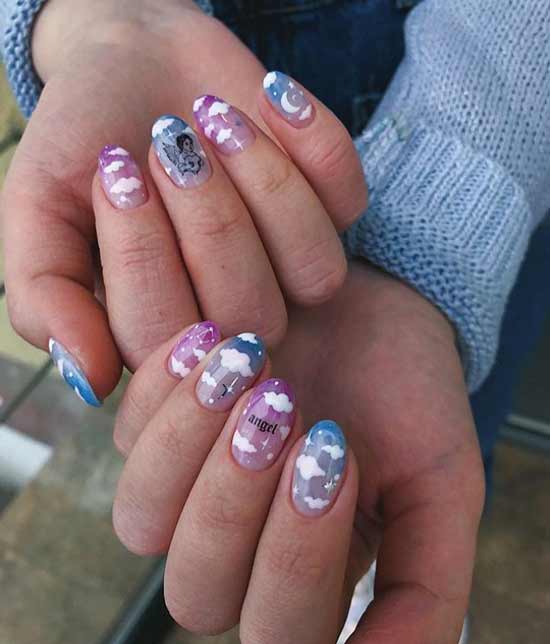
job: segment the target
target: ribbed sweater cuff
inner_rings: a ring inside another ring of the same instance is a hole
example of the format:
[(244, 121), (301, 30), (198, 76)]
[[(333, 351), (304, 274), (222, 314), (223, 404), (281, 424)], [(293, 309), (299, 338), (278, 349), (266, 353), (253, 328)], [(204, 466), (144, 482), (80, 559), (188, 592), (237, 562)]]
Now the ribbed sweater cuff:
[(444, 312), (456, 327), (467, 383), (470, 391), (476, 390), (486, 378), (495, 359), (502, 316), (509, 293), (514, 283), (532, 231), (533, 218), (522, 189), (501, 166), (435, 129), (419, 124), (410, 130), (395, 120), (385, 119), (363, 134), (356, 142), (370, 190), (369, 210), (343, 235), (348, 255), (363, 257), (409, 283)]

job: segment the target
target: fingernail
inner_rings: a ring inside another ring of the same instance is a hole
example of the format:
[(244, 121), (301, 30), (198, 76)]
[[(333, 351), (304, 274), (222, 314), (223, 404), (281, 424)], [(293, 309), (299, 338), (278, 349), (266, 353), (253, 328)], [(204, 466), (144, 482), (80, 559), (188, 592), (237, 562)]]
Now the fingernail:
[(300, 513), (310, 516), (318, 515), (325, 511), (333, 501), (341, 483), (346, 461), (346, 441), (341, 429), (335, 422), (328, 420), (323, 420), (312, 427), (307, 435), (302, 449), (296, 461), (292, 487), (292, 496), (295, 506)]
[(114, 207), (118, 209), (126, 210), (138, 207), (147, 202), (148, 198), (147, 189), (140, 168), (128, 151), (119, 146), (106, 146), (99, 155), (98, 162), (100, 182), (107, 198)]
[(243, 333), (232, 338), (217, 350), (205, 369), (197, 384), (196, 392), (199, 400), (204, 407), (220, 411), (225, 411), (231, 408), (235, 402), (252, 384), (264, 366), (266, 358), (266, 352), (265, 347), (261, 339), (253, 333)]
[(211, 95), (205, 95), (198, 98), (194, 103), (193, 110), (196, 121), (206, 137), (223, 153), (230, 155), (240, 152), (252, 144), (256, 138), (254, 132), (237, 110), (223, 100)]
[(210, 351), (218, 344), (221, 338), (220, 330), (216, 324), (210, 321), (205, 321), (197, 324), (188, 331), (177, 343), (174, 347), (170, 355), (168, 362), (168, 370), (174, 376), (182, 379), (186, 377), (190, 372), (206, 355)]
[(199, 186), (211, 176), (211, 167), (203, 148), (194, 130), (181, 119), (172, 115), (164, 115), (155, 122), (152, 129), (153, 144), (158, 158), (165, 171), (176, 186), (188, 188)]
[(70, 353), (65, 348), (62, 344), (51, 338), (49, 341), (49, 353), (60, 374), (68, 385), (74, 390), (78, 397), (90, 406), (101, 407), (102, 403), (97, 397), (94, 392), (84, 373)]
[(299, 84), (287, 75), (277, 71), (271, 71), (264, 78), (263, 85), (266, 96), (278, 113), (293, 126), (297, 128), (303, 128), (310, 124), (314, 118), (315, 112), (313, 105), (307, 97)]
[(282, 450), (285, 441), (292, 429), (295, 417), (295, 396), (289, 384), (279, 379), (269, 379), (254, 389), (244, 411), (239, 418), (232, 442), (232, 452), (235, 459), (244, 468), (254, 470), (264, 470), (273, 464)]

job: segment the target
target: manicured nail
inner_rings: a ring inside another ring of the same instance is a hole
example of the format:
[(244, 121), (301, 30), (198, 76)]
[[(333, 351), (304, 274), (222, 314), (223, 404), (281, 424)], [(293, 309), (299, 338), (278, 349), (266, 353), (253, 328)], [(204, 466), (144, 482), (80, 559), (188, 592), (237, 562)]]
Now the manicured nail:
[(206, 355), (210, 351), (218, 344), (221, 338), (220, 330), (216, 324), (210, 321), (205, 321), (199, 323), (194, 326), (177, 342), (170, 355), (168, 362), (168, 370), (173, 376), (184, 379), (190, 372)]
[(102, 151), (98, 159), (99, 175), (103, 189), (107, 198), (114, 207), (118, 209), (126, 210), (138, 207), (144, 204), (148, 199), (147, 189), (139, 167), (127, 150), (119, 146), (106, 146)]
[(243, 333), (232, 338), (220, 348), (216, 352), (206, 367), (197, 384), (196, 392), (199, 400), (205, 407), (220, 411), (225, 411), (231, 408), (235, 402), (252, 384), (264, 366), (266, 358), (266, 352), (265, 347), (261, 339), (253, 333)]
[(196, 121), (206, 137), (222, 152), (229, 155), (242, 151), (253, 143), (256, 138), (254, 132), (238, 111), (223, 100), (211, 95), (205, 95), (198, 98), (194, 103), (193, 110)]
[(314, 118), (315, 112), (313, 105), (307, 97), (299, 84), (287, 75), (277, 71), (271, 71), (264, 77), (263, 84), (266, 96), (279, 114), (293, 126), (297, 128), (303, 128), (310, 124)]
[(236, 461), (245, 468), (255, 470), (263, 470), (273, 464), (283, 448), (284, 443), (292, 429), (295, 417), (295, 397), (290, 385), (280, 379), (269, 379), (254, 389), (246, 407), (239, 419), (232, 441), (232, 452)]
[(312, 427), (308, 433), (301, 451), (296, 461), (292, 487), (292, 496), (296, 509), (303, 514), (313, 516), (320, 514), (327, 509), (334, 499), (342, 479), (346, 461), (346, 441), (341, 429), (335, 422), (328, 420), (323, 420)]
[(102, 403), (97, 397), (94, 392), (84, 373), (70, 353), (65, 348), (62, 344), (51, 338), (49, 341), (49, 350), (52, 360), (67, 384), (73, 389), (79, 398), (89, 405), (96, 407), (101, 407)]
[(178, 117), (171, 115), (166, 115), (157, 119), (152, 129), (153, 144), (158, 158), (165, 171), (176, 186), (189, 188), (198, 186), (206, 181), (211, 175), (211, 167), (201, 144), (193, 129)]

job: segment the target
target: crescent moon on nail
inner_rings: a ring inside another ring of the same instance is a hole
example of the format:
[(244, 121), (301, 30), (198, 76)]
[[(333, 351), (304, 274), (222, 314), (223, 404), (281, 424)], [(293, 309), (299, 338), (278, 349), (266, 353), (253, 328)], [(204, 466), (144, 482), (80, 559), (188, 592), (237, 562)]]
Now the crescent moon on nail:
[(292, 105), (288, 100), (287, 92), (286, 91), (282, 94), (281, 99), (281, 105), (285, 111), (286, 112), (292, 114), (296, 113), (302, 109), (301, 107), (297, 107)]

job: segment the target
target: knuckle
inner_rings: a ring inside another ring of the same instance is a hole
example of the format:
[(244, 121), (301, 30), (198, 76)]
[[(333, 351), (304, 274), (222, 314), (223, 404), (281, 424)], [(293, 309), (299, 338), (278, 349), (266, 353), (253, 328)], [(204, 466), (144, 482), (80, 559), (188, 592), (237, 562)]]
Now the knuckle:
[(310, 148), (307, 163), (316, 174), (329, 177), (335, 175), (341, 176), (342, 168), (346, 167), (352, 157), (356, 158), (356, 152), (350, 137), (347, 131), (343, 125), (338, 124), (329, 136), (321, 138), (317, 138)]
[(279, 163), (271, 165), (266, 164), (255, 169), (254, 175), (251, 179), (251, 188), (252, 192), (260, 195), (263, 200), (275, 198), (280, 195), (294, 190), (294, 185), (297, 176), (295, 167), (289, 158), (284, 157)]
[(157, 231), (140, 231), (137, 226), (134, 230), (127, 232), (117, 240), (116, 249), (116, 258), (113, 268), (120, 275), (125, 275), (137, 271), (143, 271), (144, 267), (151, 267), (153, 270), (160, 271), (164, 263), (164, 258), (166, 250), (166, 245), (164, 236)]
[(205, 530), (210, 534), (228, 535), (232, 533), (247, 533), (257, 522), (257, 511), (253, 504), (242, 504), (237, 496), (233, 495), (228, 491), (226, 481), (212, 479), (207, 482), (202, 490), (201, 515), (201, 521)]
[(204, 238), (214, 245), (217, 245), (232, 237), (239, 236), (244, 226), (244, 217), (246, 214), (245, 209), (231, 202), (224, 206), (223, 201), (215, 209), (208, 205), (197, 204), (195, 208), (192, 220), (188, 222), (189, 228), (189, 239)]
[(311, 548), (308, 543), (292, 540), (272, 547), (266, 555), (266, 565), (269, 578), (277, 579), (281, 587), (294, 588), (316, 588), (321, 586), (326, 574), (326, 564), (323, 560), (321, 552)]

